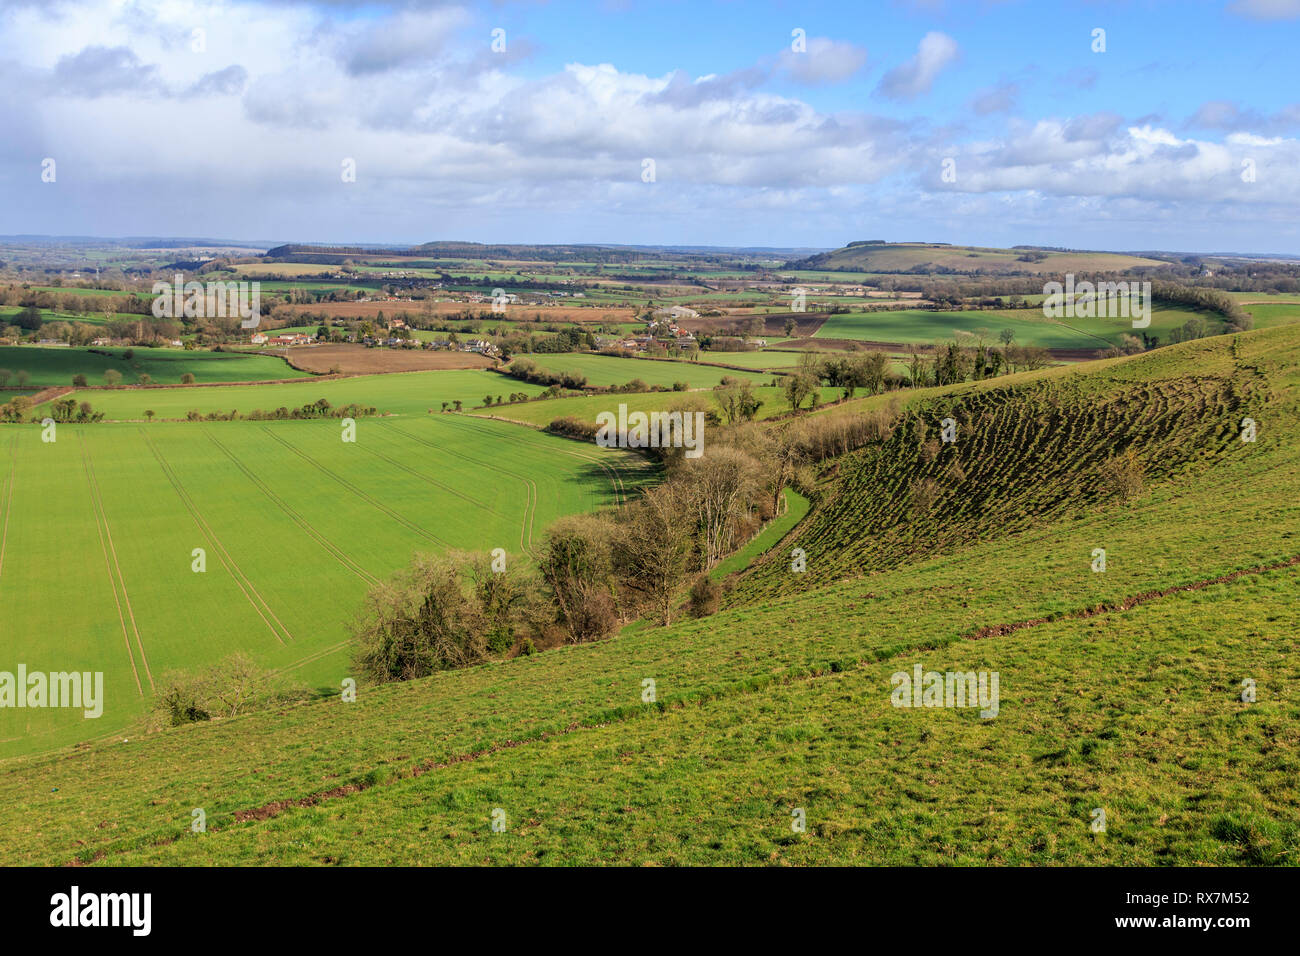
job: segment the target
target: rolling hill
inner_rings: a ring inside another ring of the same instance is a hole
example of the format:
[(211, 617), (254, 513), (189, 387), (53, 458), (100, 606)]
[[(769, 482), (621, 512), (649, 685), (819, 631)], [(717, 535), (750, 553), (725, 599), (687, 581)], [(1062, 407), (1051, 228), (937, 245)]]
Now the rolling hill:
[[(400, 684), (362, 688), (356, 701), (324, 700), (0, 762), (0, 859), (7, 863), (548, 864), (1295, 864), (1300, 843), (1298, 626), (1300, 622), (1300, 457), (1290, 439), (1300, 425), (1300, 328), (1284, 327), (1190, 342), (1139, 356), (908, 394), (887, 437), (820, 466), (807, 517), (738, 579), (723, 609), (712, 616)], [(893, 676), (919, 668), (1000, 674), (1001, 706), (990, 720), (969, 709), (891, 707)], [(934, 441), (943, 417), (957, 420), (957, 442)], [(881, 395), (846, 407), (867, 412), (900, 399)], [(189, 831), (192, 808), (206, 810), (207, 833)], [(1140, 488), (1116, 479), (1116, 460), (1138, 475)], [(1255, 442), (1240, 440), (1243, 417), (1259, 423)], [(793, 547), (807, 551), (807, 572), (790, 568)], [(1104, 833), (1089, 825), (1104, 810)]]
[(865, 243), (852, 243), (844, 248), (787, 263), (787, 269), (879, 273), (932, 272), (1012, 274), (1027, 274), (1130, 270), (1140, 268), (1157, 268), (1167, 265), (1165, 261), (1119, 253), (1082, 251), (1042, 251), (1028, 248), (1006, 249), (958, 246), (939, 243)]

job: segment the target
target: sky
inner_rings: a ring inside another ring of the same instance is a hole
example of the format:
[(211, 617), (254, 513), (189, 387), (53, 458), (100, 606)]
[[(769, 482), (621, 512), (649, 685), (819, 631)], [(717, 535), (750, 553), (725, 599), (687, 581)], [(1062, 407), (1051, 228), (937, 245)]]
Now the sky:
[(860, 0), (856, 2), (567, 0), (480, 3), (323, 0), (0, 0), (0, 235), (191, 236), (309, 242), (400, 243), (451, 240), (508, 243), (598, 243), (835, 248), (853, 240), (936, 241), (991, 246), (1026, 244), (1097, 249), (1300, 254), (1300, 0)]

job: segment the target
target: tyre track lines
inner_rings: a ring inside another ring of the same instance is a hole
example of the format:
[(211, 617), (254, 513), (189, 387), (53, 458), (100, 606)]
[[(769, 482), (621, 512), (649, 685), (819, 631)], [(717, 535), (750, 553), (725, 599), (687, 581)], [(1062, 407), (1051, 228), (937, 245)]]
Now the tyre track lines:
[[(154, 689), (152, 677), (121, 572), (97, 481), (95, 477), (84, 435), (78, 432), (84, 468), (86, 474), (91, 503), (110, 581), (126, 648), (139, 694), (143, 697), (143, 689), (130, 639), (126, 621), (129, 616), (152, 693)], [(126, 609), (125, 616), (122, 611), (124, 601)]]
[(15, 434), (11, 440), (10, 449), (10, 464), (8, 477), (2, 496), (3, 507), (0, 509), (3, 513), (3, 519), (0, 525), (0, 577), (3, 572), (9, 517), (12, 505), (12, 497), (16, 474), (16, 453), (19, 435)]
[(262, 426), (262, 430), (275, 441), (350, 491), (358, 497), (370, 504), (410, 530), (424, 538), (449, 548), (450, 543), (403, 516), (340, 475), (334, 472), (286, 440), (277, 435), (266, 426)]
[[(624, 504), (627, 499), (626, 487), (622, 474), (614, 463), (606, 461), (599, 457), (564, 447), (552, 447), (548, 445), (523, 438), (515, 438), (522, 444), (545, 451), (558, 451), (569, 456), (598, 465), (606, 474), (609, 478), (615, 495), (616, 504)], [(478, 425), (476, 429), (486, 434), (493, 434), (488, 426)], [(464, 419), (468, 426), (470, 419)]]
[(269, 498), (310, 537), (318, 543), (342, 565), (369, 585), (379, 584), (379, 579), (371, 574), (318, 531), (299, 513), (280, 497), (263, 481), (252, 472), (240, 459), (209, 432), (205, 432), (205, 436), (257, 487)]
[(536, 509), (537, 489), (532, 479), (491, 463), (482, 461), (444, 447), (408, 432), (394, 425), (385, 426), (412, 440), (441, 452), (521, 480), (525, 483), (526, 499), (523, 524), (521, 530), (521, 549), (531, 555), (535, 553), (531, 547), (533, 524)]
[[(395, 459), (364, 445), (358, 445), (364, 450), (378, 457), (400, 469), (432, 485), (449, 493), (458, 498), (499, 518), (506, 517), (489, 506), (441, 482), (410, 467)], [(383, 435), (383, 429), (374, 432)]]
[(190, 513), (201, 533), (215, 552), (218, 558), (254, 610), (267, 626), (280, 644), (286, 645), (285, 637), (292, 641), (293, 635), (273, 611), (249, 578), (244, 574), (199, 510), (176, 474), (142, 427), (141, 435), (184, 506)]
[(273, 670), (271, 674), (275, 676), (279, 676), (332, 654), (352, 643), (351, 638), (332, 644), (300, 659)]

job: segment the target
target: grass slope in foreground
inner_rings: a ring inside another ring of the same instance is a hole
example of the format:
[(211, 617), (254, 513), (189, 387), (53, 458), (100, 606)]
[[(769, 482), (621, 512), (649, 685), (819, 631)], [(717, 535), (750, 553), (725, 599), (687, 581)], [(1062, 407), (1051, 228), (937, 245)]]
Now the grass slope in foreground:
[[(0, 769), (0, 858), (7, 862), (451, 862), (851, 862), (1222, 863), (1295, 862), (1297, 799), (1296, 569), (1300, 457), (1287, 439), (1300, 425), (1300, 333), (1281, 328), (1228, 339), (1204, 340), (1070, 374), (1078, 389), (1121, 394), (1140, 383), (1251, 375), (1260, 438), (1177, 473), (1155, 473), (1143, 494), (1127, 504), (1109, 498), (1042, 509), (1029, 524), (987, 531), (869, 569), (845, 567), (813, 589), (779, 588), (702, 620), (395, 686), (364, 689), (355, 705), (334, 700), (4, 763)], [(889, 707), (890, 675), (918, 663), (929, 669), (989, 669), (1001, 674), (1001, 713), (991, 722), (965, 711)], [(1093, 807), (1107, 808), (1109, 831), (1097, 838), (1088, 829)], [(1113, 433), (1079, 429), (1072, 455)], [(209, 833), (189, 834), (191, 808), (207, 810)], [(1243, 704), (1239, 686), (1247, 676), (1259, 682), (1259, 703)], [(489, 817), (496, 806), (507, 812), (508, 832), (492, 834)], [(658, 704), (640, 703), (644, 678), (656, 679)], [(790, 831), (793, 808), (807, 811), (808, 833)], [(1107, 572), (1091, 571), (1092, 549), (1108, 550)], [(1068, 377), (1054, 369), (1002, 385)], [(1014, 467), (1024, 442), (996, 450)], [(1236, 410), (1196, 405), (1206, 421)], [(835, 500), (818, 493), (810, 521)], [(1136, 404), (1114, 414), (1139, 417)]]

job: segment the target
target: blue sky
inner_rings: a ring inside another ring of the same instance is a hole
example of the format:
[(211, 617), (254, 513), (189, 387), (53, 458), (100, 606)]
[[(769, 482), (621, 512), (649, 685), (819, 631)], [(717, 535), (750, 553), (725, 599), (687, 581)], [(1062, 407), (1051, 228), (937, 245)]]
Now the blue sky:
[[(829, 247), (868, 238), (1103, 248), (1300, 253), (1300, 86), (1295, 82), (1300, 0), (1132, 3), (899, 0), (871, 3), (535, 2), (503, 3), (186, 0), (7, 1), (0, 9), (0, 114), (7, 136), (0, 140), (0, 233), (210, 236), (305, 241), (408, 242), (455, 238), (491, 242), (596, 242)], [(1105, 30), (1105, 51), (1095, 51), (1094, 29)]]

